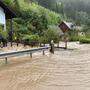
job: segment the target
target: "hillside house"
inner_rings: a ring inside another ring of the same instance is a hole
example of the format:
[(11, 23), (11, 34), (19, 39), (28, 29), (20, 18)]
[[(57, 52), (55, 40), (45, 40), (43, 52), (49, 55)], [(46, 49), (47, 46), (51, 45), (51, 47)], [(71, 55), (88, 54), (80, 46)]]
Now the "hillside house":
[(63, 32), (64, 33), (75, 28), (75, 25), (74, 24), (70, 22), (62, 21), (59, 25), (60, 28)]
[(11, 21), (11, 28), (12, 26), (12, 19), (16, 17), (15, 13), (6, 5), (0, 0), (0, 25), (4, 26), (4, 30), (6, 30), (6, 19), (10, 19)]
[[(12, 42), (13, 29), (13, 19), (14, 17), (15, 19), (16, 15), (8, 6), (4, 4), (2, 0), (0, 0), (0, 26), (1, 28), (0, 29), (6, 31), (6, 19), (10, 19), (10, 30), (9, 35), (10, 33), (9, 38), (12, 38), (10, 39)], [(4, 36), (3, 38), (1, 34), (0, 36), (0, 42), (3, 42)]]

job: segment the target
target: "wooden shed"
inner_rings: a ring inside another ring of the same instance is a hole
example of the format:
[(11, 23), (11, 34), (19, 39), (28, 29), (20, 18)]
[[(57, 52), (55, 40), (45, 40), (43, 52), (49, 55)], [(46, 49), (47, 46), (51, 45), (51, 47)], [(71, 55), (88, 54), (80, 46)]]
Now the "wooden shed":
[(63, 32), (64, 33), (70, 30), (74, 29), (74, 24), (70, 22), (62, 21), (59, 25), (60, 28)]

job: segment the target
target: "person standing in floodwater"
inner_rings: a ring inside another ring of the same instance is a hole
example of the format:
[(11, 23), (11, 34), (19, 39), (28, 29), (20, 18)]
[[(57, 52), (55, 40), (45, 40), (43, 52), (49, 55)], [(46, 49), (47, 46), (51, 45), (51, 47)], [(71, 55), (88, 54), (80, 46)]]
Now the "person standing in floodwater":
[(53, 55), (54, 53), (54, 42), (55, 41), (51, 40), (50, 47), (50, 51)]

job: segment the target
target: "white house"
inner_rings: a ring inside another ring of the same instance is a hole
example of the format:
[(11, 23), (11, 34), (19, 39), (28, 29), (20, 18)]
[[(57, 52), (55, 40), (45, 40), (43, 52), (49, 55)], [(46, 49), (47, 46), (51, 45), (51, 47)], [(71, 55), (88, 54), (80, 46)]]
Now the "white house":
[[(16, 16), (16, 15), (7, 5), (3, 3), (3, 0), (0, 0), (0, 26), (2, 29), (2, 30), (6, 31), (6, 19), (10, 19), (10, 30), (8, 34), (9, 34), (8, 37), (10, 39), (7, 39), (11, 42), (11, 46), (12, 46), (12, 42), (13, 38), (12, 40), (13, 34), (13, 18), (17, 17)], [(4, 37), (3, 38), (1, 34), (0, 37), (2, 37), (1, 40), (2, 41)]]
[(6, 19), (11, 19), (11, 21), (13, 17), (14, 18), (16, 16), (14, 12), (6, 5), (4, 4), (2, 0), (0, 0), (0, 26), (1, 24), (4, 28), (5, 31), (6, 29)]
[(3, 25), (4, 27), (5, 32), (6, 30), (6, 19), (4, 10), (1, 6), (0, 9), (0, 25)]

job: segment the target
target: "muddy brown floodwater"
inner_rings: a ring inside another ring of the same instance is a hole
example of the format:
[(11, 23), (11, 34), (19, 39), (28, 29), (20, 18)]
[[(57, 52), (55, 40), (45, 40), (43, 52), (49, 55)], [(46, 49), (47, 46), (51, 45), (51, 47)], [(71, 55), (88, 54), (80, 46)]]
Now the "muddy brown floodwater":
[[(69, 47), (74, 49), (69, 50), (65, 50), (59, 49), (57, 51), (56, 50), (54, 55), (51, 55), (51, 54), (47, 52), (45, 56), (42, 56), (39, 52), (38, 55), (34, 54), (32, 59), (28, 56), (21, 57), (17, 58), (10, 58), (8, 63), (10, 64), (2, 66), (0, 68), (0, 90), (90, 90), (90, 45), (84, 45), (74, 44), (73, 47)], [(71, 44), (70, 44), (71, 46), (73, 45)]]

